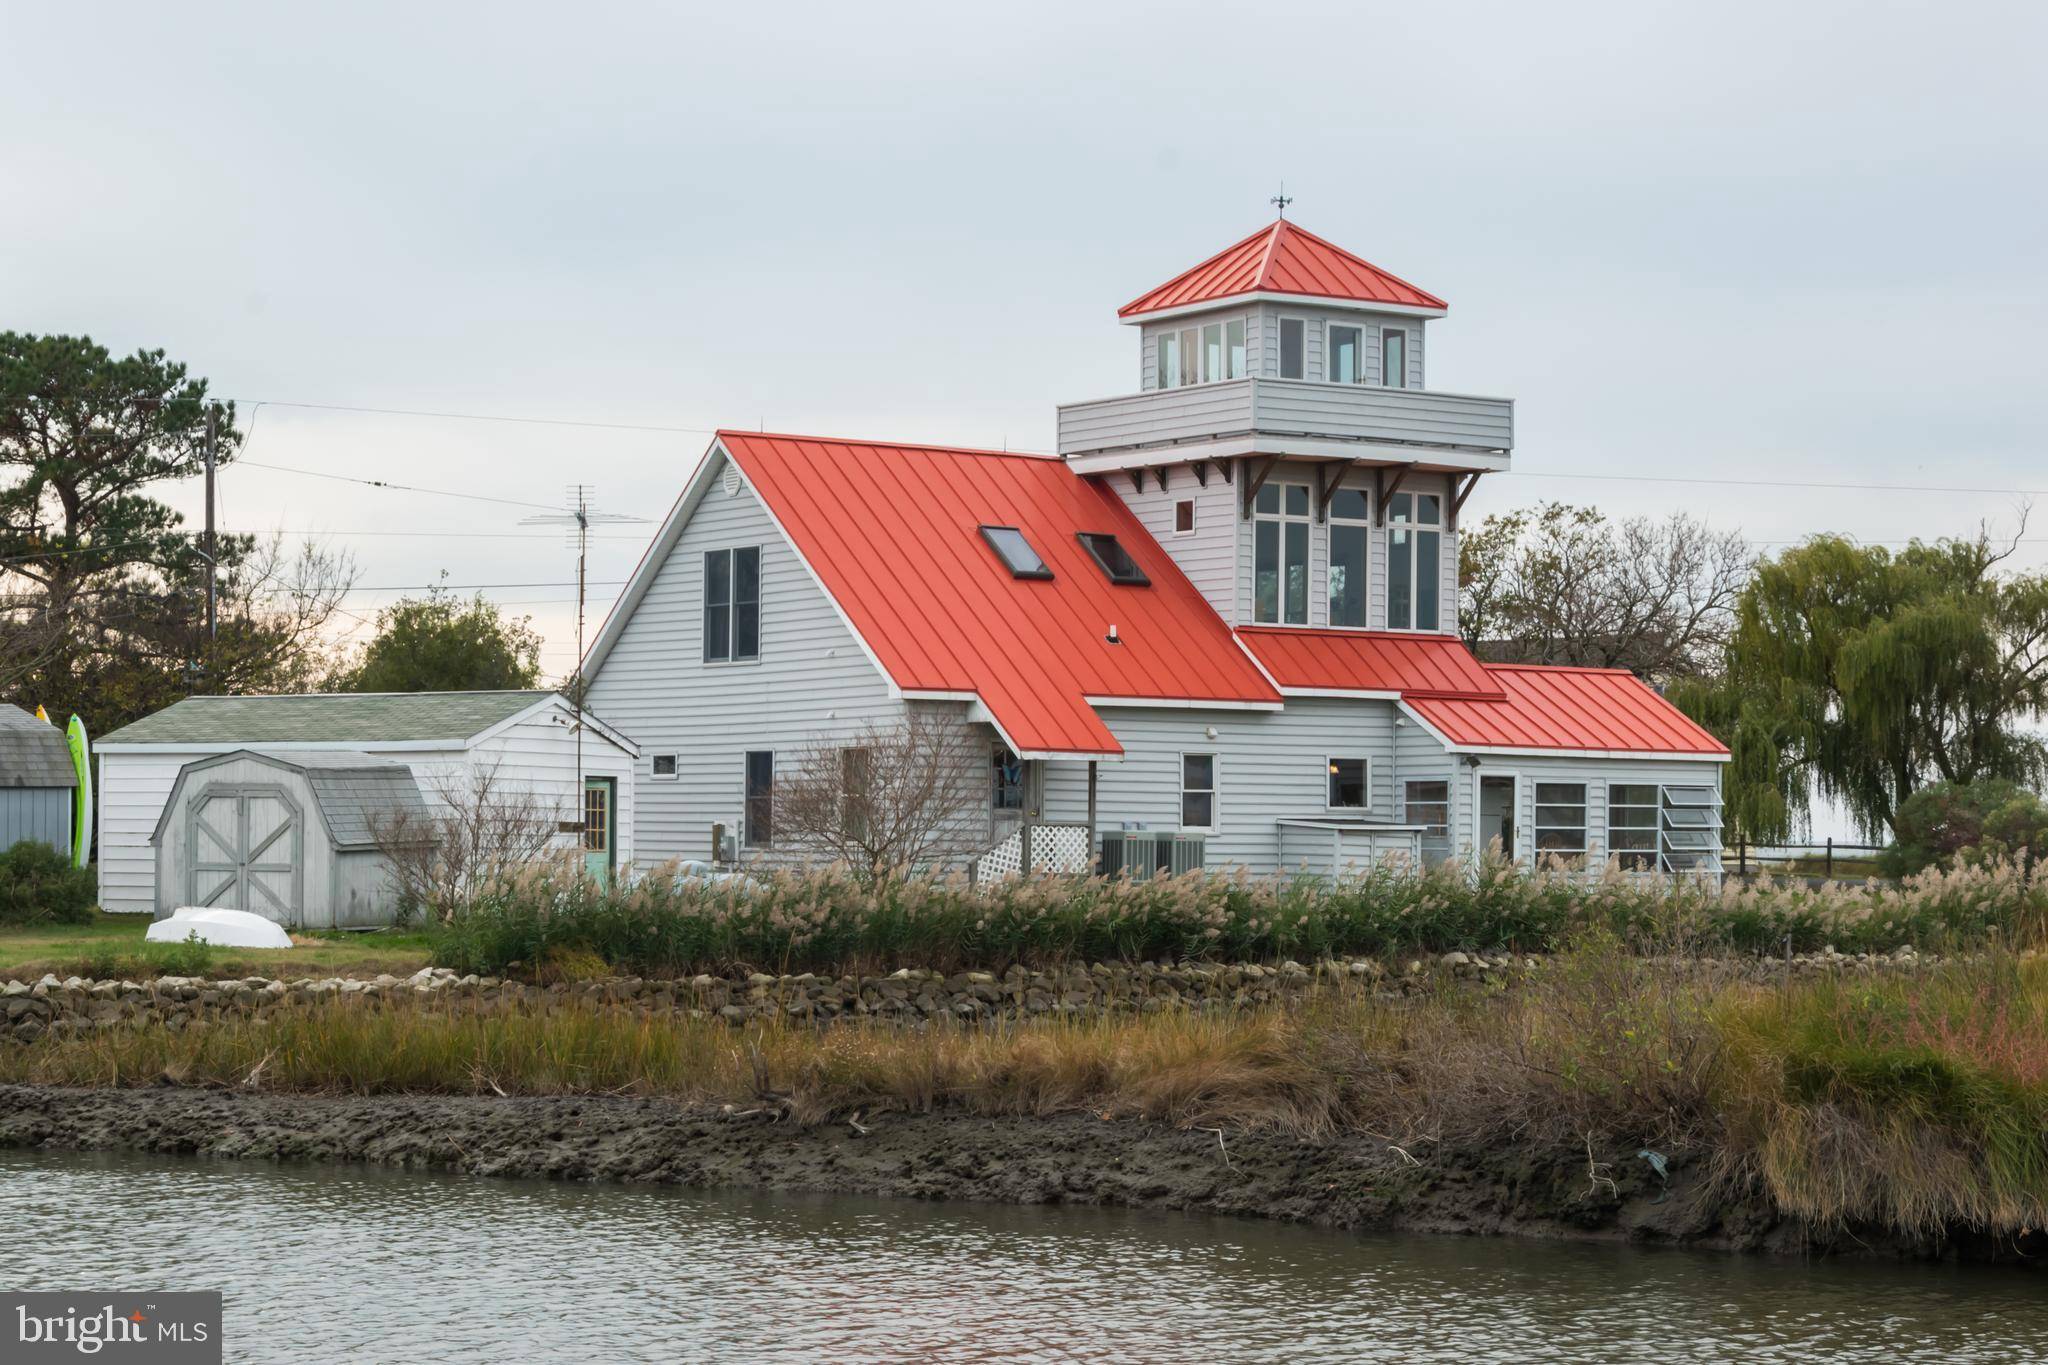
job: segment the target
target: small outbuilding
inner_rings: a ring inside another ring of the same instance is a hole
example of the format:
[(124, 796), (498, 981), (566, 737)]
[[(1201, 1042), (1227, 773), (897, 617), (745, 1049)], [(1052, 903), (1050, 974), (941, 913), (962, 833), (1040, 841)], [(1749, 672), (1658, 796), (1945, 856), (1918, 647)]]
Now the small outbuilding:
[(184, 906), (248, 911), (294, 928), (349, 928), (386, 924), (393, 920), (398, 896), (382, 838), (400, 828), (419, 828), (430, 815), (413, 771), (404, 764), (348, 751), (267, 754), (240, 750), (187, 763), (180, 771), (154, 831), (158, 918)]
[(0, 703), (0, 851), (26, 840), (41, 841), (68, 855), (73, 847), (73, 820), (78, 780), (65, 732), (15, 705)]
[[(639, 750), (632, 742), (555, 692), (539, 690), (394, 694), (325, 694), (188, 698), (104, 737), (97, 745), (100, 903), (107, 911), (164, 915), (183, 904), (218, 904), (308, 925), (364, 923), (370, 902), (359, 841), (365, 826), (420, 802), (436, 821), (478, 797), (478, 782), (488, 782), (492, 805), (520, 806), (558, 826), (554, 852), (582, 851), (594, 875), (609, 877), (628, 867), (633, 856), (633, 773)], [(198, 794), (210, 785), (288, 790), (299, 809), (295, 835), (281, 834), (288, 812), (273, 799), (259, 795), (201, 801)], [(301, 856), (286, 861), (273, 837), (302, 839)], [(249, 764), (251, 755), (281, 760), (283, 767)]]

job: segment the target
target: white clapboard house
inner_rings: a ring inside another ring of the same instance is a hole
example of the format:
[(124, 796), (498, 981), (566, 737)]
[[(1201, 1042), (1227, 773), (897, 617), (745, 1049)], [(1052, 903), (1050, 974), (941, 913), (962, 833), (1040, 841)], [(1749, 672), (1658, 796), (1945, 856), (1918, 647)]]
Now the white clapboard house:
[(986, 811), (974, 813), (963, 857), (985, 869), (1080, 865), (1094, 851), (1110, 864), (1338, 873), (1397, 851), (1424, 862), (1470, 857), (1493, 841), (1522, 861), (1544, 852), (1647, 871), (1717, 868), (1721, 743), (1625, 671), (1481, 665), (1457, 638), (1458, 515), (1478, 479), (1511, 466), (1514, 403), (1429, 386), (1427, 330), (1445, 316), (1445, 302), (1282, 219), (1122, 308), (1138, 345), (1137, 391), (1060, 407), (1056, 456), (720, 431), (586, 658), (590, 705), (640, 741), (632, 816), (639, 859), (711, 858), (713, 826), (738, 831), (741, 857), (801, 856), (776, 824), (776, 776), (806, 746), (918, 707), (969, 728), (986, 752)]
[(558, 836), (564, 852), (582, 846), (592, 873), (606, 875), (632, 862), (635, 744), (587, 712), (582, 716), (557, 692), (525, 691), (191, 697), (113, 732), (97, 743), (100, 904), (109, 911), (166, 915), (181, 905), (207, 905), (249, 910), (294, 926), (344, 927), (390, 919), (391, 898), (372, 856), (379, 824), (400, 815), (445, 813), (450, 801), (474, 801), (477, 773), (488, 772), (496, 799), (583, 830)]

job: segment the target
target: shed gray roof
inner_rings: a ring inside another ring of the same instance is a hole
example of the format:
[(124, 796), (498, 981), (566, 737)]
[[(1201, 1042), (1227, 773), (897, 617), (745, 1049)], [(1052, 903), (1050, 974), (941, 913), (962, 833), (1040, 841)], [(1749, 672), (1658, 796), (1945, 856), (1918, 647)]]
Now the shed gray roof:
[(544, 690), (249, 696), (200, 696), (187, 698), (101, 738), (98, 744), (261, 744), (465, 741), (554, 694)]
[(0, 703), (0, 787), (33, 788), (76, 788), (77, 777), (64, 731), (11, 704)]
[[(250, 759), (304, 774), (334, 845), (339, 848), (376, 847), (378, 827), (404, 816), (419, 830), (430, 817), (414, 773), (407, 765), (356, 752), (266, 753), (237, 750), (189, 763), (180, 771), (179, 784), (196, 772), (235, 760)], [(174, 790), (174, 799), (165, 803), (153, 841), (160, 836), (178, 793)]]

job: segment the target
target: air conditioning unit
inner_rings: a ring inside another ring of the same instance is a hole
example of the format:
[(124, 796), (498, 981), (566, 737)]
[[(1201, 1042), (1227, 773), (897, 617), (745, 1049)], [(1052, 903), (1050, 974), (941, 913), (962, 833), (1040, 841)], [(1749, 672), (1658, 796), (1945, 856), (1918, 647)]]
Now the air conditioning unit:
[(1122, 876), (1136, 880), (1148, 879), (1156, 875), (1176, 875), (1202, 868), (1205, 864), (1205, 841), (1202, 835), (1151, 831), (1105, 832), (1101, 837), (1100, 873), (1105, 876)]

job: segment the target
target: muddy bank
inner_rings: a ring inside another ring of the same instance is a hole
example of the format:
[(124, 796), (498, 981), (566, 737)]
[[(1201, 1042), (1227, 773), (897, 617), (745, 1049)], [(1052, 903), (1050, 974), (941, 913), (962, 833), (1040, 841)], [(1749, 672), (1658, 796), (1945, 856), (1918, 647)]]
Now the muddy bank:
[(842, 1192), (929, 1199), (1118, 1205), (1278, 1219), (1345, 1229), (1617, 1240), (1772, 1253), (2005, 1260), (2044, 1250), (1966, 1236), (1909, 1242), (1869, 1230), (1818, 1231), (1779, 1215), (1764, 1196), (1706, 1198), (1705, 1161), (1675, 1154), (1668, 1191), (1635, 1152), (1599, 1152), (1601, 1181), (1590, 1178), (1584, 1149), (1439, 1152), (1420, 1144), (1405, 1158), (1382, 1142), (1357, 1135), (1317, 1144), (1264, 1133), (1180, 1129), (1078, 1115), (992, 1119), (959, 1114), (887, 1114), (804, 1129), (765, 1113), (735, 1115), (653, 1099), (282, 1096), (172, 1087), (115, 1090), (0, 1086), (0, 1147), (92, 1150), (118, 1149), (227, 1158), (359, 1162), (491, 1176)]

